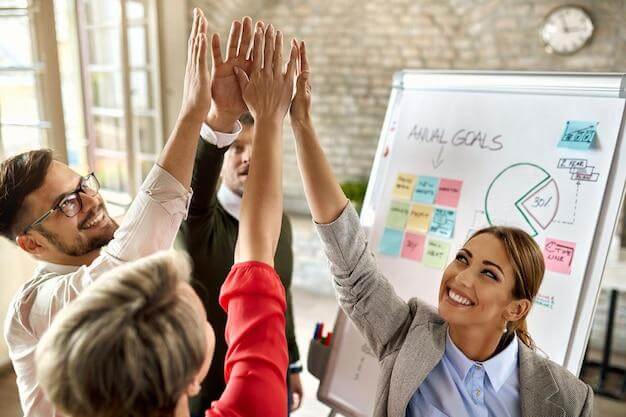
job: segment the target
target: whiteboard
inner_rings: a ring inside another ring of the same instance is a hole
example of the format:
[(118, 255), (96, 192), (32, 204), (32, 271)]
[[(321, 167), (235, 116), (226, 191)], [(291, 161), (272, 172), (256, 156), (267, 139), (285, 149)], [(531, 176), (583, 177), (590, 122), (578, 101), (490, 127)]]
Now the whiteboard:
[[(436, 306), (438, 290), (443, 270), (473, 231), (493, 223), (520, 227), (533, 236), (543, 251), (549, 266), (528, 319), (529, 331), (541, 350), (575, 374), (580, 370), (608, 250), (615, 226), (626, 179), (626, 142), (624, 138), (626, 77), (622, 74), (426, 71), (403, 71), (396, 74), (360, 219), (380, 269), (403, 299), (417, 297)], [(370, 416), (373, 410), (378, 372), (377, 363), (354, 326), (341, 312), (335, 325), (335, 336), (327, 370), (317, 393), (320, 400), (345, 415)], [(588, 150), (560, 146), (567, 122), (597, 122), (595, 141)], [(431, 200), (429, 189), (436, 190)]]

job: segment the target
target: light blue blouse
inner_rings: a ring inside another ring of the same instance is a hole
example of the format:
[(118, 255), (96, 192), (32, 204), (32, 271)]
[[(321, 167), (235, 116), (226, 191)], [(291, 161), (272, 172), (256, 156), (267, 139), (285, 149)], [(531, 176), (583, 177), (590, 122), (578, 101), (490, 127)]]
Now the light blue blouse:
[(475, 362), (467, 358), (459, 348), (455, 346), (448, 334), (446, 340), (445, 352), (442, 359), (428, 375), (414, 394), (407, 407), (406, 417), (521, 417), (521, 407), (519, 391), (518, 356), (518, 341), (516, 336), (502, 352), (484, 362)]

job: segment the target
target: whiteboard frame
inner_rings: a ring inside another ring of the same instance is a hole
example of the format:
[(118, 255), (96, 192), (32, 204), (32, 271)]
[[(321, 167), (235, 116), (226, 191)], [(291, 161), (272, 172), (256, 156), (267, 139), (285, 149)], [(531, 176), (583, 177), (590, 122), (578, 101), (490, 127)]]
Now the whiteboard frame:
[[(385, 181), (384, 175), (389, 159), (381, 157), (389, 143), (386, 136), (397, 106), (397, 100), (405, 89), (417, 89), (427, 91), (492, 92), (527, 94), (588, 96), (620, 98), (626, 98), (626, 73), (519, 72), (503, 71), (404, 70), (395, 73), (387, 109), (373, 164), (361, 214), (361, 224), (369, 238), (375, 215), (377, 197)], [(598, 220), (578, 303), (565, 359), (564, 366), (577, 376), (580, 372), (591, 329), (593, 316), (600, 293), (600, 286), (605, 268), (610, 244), (616, 228), (620, 209), (626, 188), (626, 105), (621, 124)], [(343, 415), (365, 417), (340, 398), (334, 397), (330, 391), (331, 375), (336, 364), (338, 351), (334, 342), (326, 369), (319, 386), (317, 396), (319, 400)], [(334, 328), (334, 341), (341, 341), (349, 320), (339, 308)]]

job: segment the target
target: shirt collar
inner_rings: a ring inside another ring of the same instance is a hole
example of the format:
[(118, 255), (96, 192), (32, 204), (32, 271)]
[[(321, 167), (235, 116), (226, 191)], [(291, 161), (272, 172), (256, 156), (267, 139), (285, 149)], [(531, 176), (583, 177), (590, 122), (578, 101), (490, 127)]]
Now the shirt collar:
[(493, 388), (497, 392), (517, 368), (518, 354), (518, 340), (515, 336), (506, 348), (485, 362), (476, 362), (469, 359), (465, 355), (453, 342), (448, 333), (446, 338), (445, 355), (460, 376), (464, 380), (467, 374), (474, 364), (479, 364), (483, 366)]
[(220, 203), (229, 215), (238, 220), (240, 219), (242, 197), (234, 192), (224, 184), (222, 183), (219, 189), (217, 194), (217, 198)]
[(70, 265), (64, 265), (52, 263), (50, 262), (40, 261), (38, 267), (38, 268), (41, 273), (52, 273), (60, 275), (63, 275), (75, 272), (80, 268), (80, 266)]

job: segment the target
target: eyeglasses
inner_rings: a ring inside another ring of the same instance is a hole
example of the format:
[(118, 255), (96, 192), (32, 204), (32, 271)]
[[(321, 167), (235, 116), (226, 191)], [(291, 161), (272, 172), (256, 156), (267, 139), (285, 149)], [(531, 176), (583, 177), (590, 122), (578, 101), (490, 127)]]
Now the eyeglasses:
[(29, 229), (42, 223), (53, 213), (58, 210), (62, 212), (66, 217), (70, 218), (76, 216), (82, 209), (82, 200), (79, 193), (83, 193), (91, 197), (93, 197), (97, 195), (100, 188), (99, 182), (93, 172), (86, 176), (82, 177), (78, 186), (74, 191), (64, 196), (55, 206), (29, 225), (24, 228), (23, 234), (27, 233)]

